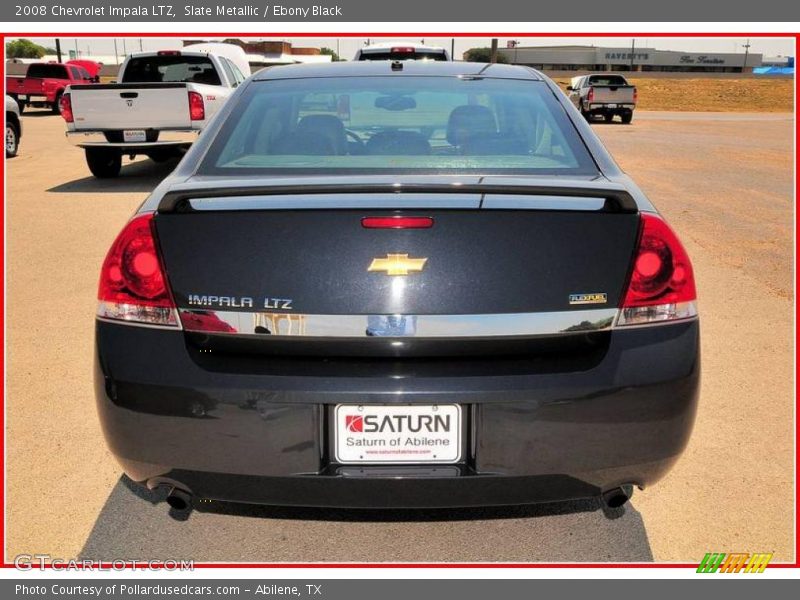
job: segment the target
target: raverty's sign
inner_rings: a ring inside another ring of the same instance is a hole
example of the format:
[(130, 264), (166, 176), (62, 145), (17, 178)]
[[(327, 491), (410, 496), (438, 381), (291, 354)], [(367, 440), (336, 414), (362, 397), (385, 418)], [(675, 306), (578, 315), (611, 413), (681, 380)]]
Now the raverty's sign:
[(604, 54), (606, 59), (615, 60), (631, 60), (631, 58), (641, 61), (645, 60), (649, 60), (649, 53), (636, 53), (612, 52), (608, 52)]

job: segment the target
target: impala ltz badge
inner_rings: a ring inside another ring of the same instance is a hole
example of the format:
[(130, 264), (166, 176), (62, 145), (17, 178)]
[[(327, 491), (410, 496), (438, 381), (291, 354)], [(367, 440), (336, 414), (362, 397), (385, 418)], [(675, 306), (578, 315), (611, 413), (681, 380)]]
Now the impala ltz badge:
[(196, 294), (188, 294), (188, 305), (193, 306), (216, 308), (259, 308), (285, 310), (292, 310), (293, 299), (271, 297), (257, 298), (248, 297)]
[(370, 272), (383, 272), (388, 275), (408, 275), (409, 273), (422, 271), (428, 259), (426, 258), (409, 258), (409, 254), (396, 254), (390, 253), (384, 258), (374, 258), (367, 269)]

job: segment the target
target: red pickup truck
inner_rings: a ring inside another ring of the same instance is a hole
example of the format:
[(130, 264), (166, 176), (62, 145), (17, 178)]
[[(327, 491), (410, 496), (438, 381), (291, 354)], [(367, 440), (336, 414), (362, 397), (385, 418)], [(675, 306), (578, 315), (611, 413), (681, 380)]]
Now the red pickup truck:
[(49, 108), (55, 113), (59, 113), (60, 98), (66, 87), (71, 84), (81, 84), (94, 83), (100, 79), (96, 76), (91, 74), (85, 67), (79, 64), (51, 62), (53, 63), (33, 63), (29, 66), (25, 76), (7, 76), (6, 81), (7, 94), (16, 100), (22, 113), (26, 106), (43, 107)]

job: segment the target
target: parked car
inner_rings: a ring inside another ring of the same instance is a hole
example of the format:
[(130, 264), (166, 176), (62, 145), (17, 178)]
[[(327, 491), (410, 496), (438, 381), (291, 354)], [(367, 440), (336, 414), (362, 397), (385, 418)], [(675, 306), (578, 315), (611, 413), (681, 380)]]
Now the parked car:
[(22, 134), (22, 130), (19, 107), (16, 101), (7, 94), (5, 97), (5, 154), (6, 158), (13, 157), (17, 155)]
[(354, 61), (380, 60), (418, 60), (451, 61), (450, 54), (444, 48), (412, 42), (398, 41), (400, 42), (388, 42), (372, 44), (358, 50), (355, 55)]
[(46, 63), (33, 63), (29, 65), (25, 76), (6, 76), (6, 93), (17, 101), (21, 113), (27, 106), (48, 108), (57, 114), (60, 109), (60, 100), (67, 86), (76, 83), (86, 84), (94, 81), (92, 75), (81, 65), (50, 62)]
[[(95, 398), (107, 443), (131, 479), (154, 488), (165, 485), (173, 509), (187, 509), (195, 497), (253, 503), (387, 508), (518, 504), (597, 496), (613, 507), (628, 501), (632, 486), (652, 486), (674, 465), (689, 439), (698, 400), (700, 365), (696, 293), (691, 261), (676, 235), (633, 181), (621, 171), (587, 123), (551, 79), (527, 67), (496, 64), (372, 61), (281, 67), (260, 71), (241, 86), (176, 168), (142, 204), (111, 246), (101, 270), (96, 325)], [(331, 95), (347, 99), (347, 113), (316, 100)]]
[(207, 44), (204, 48), (132, 53), (121, 65), (118, 83), (69, 86), (62, 98), (62, 114), (67, 124), (67, 137), (72, 144), (84, 149), (87, 163), (92, 174), (99, 178), (116, 177), (120, 173), (123, 154), (132, 157), (142, 153), (158, 163), (185, 151), (197, 138), (200, 132), (233, 92), (250, 74), (246, 59), (238, 64), (228, 56), (233, 48), (244, 56), (242, 48), (227, 44)]
[(601, 117), (607, 122), (611, 122), (615, 116), (619, 116), (622, 122), (626, 124), (631, 123), (637, 100), (637, 91), (635, 86), (628, 83), (624, 76), (616, 74), (592, 74), (572, 79), (571, 84), (567, 89), (571, 100), (587, 120), (597, 117)]

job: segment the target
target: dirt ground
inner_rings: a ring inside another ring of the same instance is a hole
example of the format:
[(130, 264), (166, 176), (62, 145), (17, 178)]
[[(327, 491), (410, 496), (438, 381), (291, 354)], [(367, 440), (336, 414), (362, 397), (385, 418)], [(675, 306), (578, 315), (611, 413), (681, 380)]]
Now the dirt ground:
[[(644, 76), (624, 74), (637, 87), (638, 93), (637, 109), (645, 111), (710, 111), (733, 112), (792, 112), (794, 104), (794, 80), (790, 77), (735, 78), (648, 78)], [(570, 84), (570, 77), (558, 77), (554, 80), (564, 89)]]
[(98, 268), (111, 242), (133, 210), (175, 163), (156, 165), (144, 159), (125, 166), (120, 180), (100, 182), (89, 175), (80, 151), (67, 147), (60, 118), (35, 110), (25, 114), (20, 157), (7, 161), (7, 454), (6, 561), (21, 553), (46, 553), (56, 557), (285, 561), (697, 561), (707, 552), (774, 552), (776, 561), (793, 561), (793, 177), (793, 117), (789, 114), (723, 114), (638, 112), (632, 125), (593, 125), (622, 166), (631, 174), (678, 231), (695, 263), (702, 323), (703, 378), (700, 409), (690, 446), (673, 471), (658, 485), (636, 494), (627, 509), (609, 518), (593, 503), (505, 509), (379, 513), (215, 506), (196, 511), (185, 522), (169, 519), (162, 497), (132, 490), (106, 449), (95, 413), (92, 380), (92, 338)]

